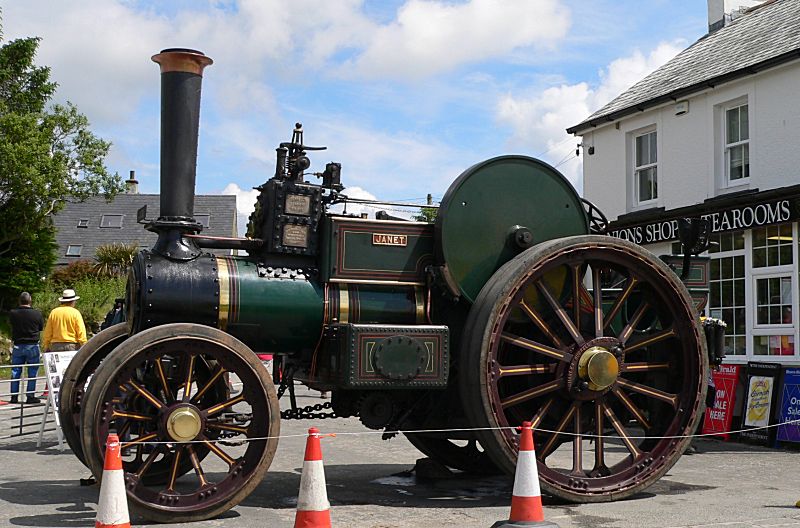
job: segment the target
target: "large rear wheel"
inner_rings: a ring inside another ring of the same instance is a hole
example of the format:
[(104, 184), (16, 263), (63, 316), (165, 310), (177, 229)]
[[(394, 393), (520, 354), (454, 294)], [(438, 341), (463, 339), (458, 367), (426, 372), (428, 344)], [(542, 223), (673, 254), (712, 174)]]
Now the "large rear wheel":
[(494, 429), (479, 431), (477, 436), (489, 455), (508, 472), (514, 471), (518, 441), (516, 429), (524, 420), (533, 422), (540, 479), (545, 492), (574, 502), (600, 502), (624, 498), (643, 490), (669, 470), (687, 446), (701, 413), (706, 391), (707, 355), (698, 317), (685, 287), (665, 264), (636, 245), (607, 236), (577, 236), (536, 245), (501, 267), (483, 288), (471, 310), (465, 327), (466, 363), (461, 389), (466, 411), (474, 426)]
[[(124, 341), (98, 368), (88, 390), (82, 413), (84, 427), (82, 440), (87, 462), (97, 478), (102, 474), (104, 440), (112, 430), (120, 434), (126, 485), (131, 506), (146, 518), (160, 522), (186, 522), (207, 519), (218, 515), (239, 503), (259, 484), (274, 457), (279, 433), (279, 407), (273, 384), (266, 370), (249, 348), (231, 336), (219, 330), (201, 325), (176, 323), (145, 330)], [(159, 465), (170, 467), (164, 482), (148, 481), (147, 475)], [(194, 471), (180, 479), (183, 461), (188, 461)], [(228, 391), (227, 380), (234, 389)]]

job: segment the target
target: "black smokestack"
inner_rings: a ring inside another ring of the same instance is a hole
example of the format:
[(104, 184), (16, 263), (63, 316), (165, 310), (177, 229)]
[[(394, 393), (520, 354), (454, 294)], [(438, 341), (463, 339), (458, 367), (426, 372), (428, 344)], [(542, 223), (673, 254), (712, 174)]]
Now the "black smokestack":
[(199, 51), (179, 48), (169, 48), (151, 58), (161, 66), (161, 133), (160, 188), (160, 214), (159, 221), (193, 221), (193, 209), (195, 188), (200, 102), (203, 69), (214, 62)]

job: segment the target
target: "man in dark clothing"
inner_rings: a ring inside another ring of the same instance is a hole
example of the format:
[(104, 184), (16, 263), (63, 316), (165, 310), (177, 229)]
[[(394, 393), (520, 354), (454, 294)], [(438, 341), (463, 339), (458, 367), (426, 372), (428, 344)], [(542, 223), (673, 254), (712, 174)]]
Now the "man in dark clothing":
[(116, 298), (114, 306), (107, 314), (104, 321), (101, 325), (101, 330), (105, 329), (125, 321), (124, 306), (124, 298)]
[(11, 391), (13, 395), (10, 399), (11, 403), (18, 403), (19, 382), (22, 372), (23, 365), (28, 364), (28, 375), (26, 403), (32, 404), (41, 402), (34, 394), (36, 385), (35, 377), (38, 371), (40, 359), (39, 336), (44, 327), (44, 320), (41, 312), (31, 307), (32, 297), (28, 292), (24, 292), (20, 295), (18, 308), (10, 310), (9, 318), (12, 329), (12, 339), (13, 343), (12, 356), (12, 378)]

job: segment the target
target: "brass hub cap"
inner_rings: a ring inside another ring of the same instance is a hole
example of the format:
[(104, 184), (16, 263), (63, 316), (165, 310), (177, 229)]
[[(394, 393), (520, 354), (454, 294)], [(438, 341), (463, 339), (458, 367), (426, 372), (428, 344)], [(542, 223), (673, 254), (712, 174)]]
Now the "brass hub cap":
[(190, 441), (197, 437), (202, 428), (202, 420), (197, 410), (192, 407), (181, 407), (172, 411), (166, 419), (166, 428), (171, 438), (177, 441)]
[(588, 383), (589, 390), (598, 391), (603, 391), (612, 385), (616, 380), (620, 372), (619, 364), (616, 357), (608, 350), (599, 346), (593, 346), (584, 352), (581, 356), (578, 363), (578, 376)]

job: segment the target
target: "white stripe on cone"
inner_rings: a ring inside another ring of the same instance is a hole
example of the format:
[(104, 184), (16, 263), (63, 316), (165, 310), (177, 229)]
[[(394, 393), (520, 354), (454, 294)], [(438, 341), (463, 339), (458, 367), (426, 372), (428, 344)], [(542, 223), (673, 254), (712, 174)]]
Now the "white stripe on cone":
[(126, 492), (124, 481), (124, 475), (122, 470), (104, 470), (98, 503), (98, 508), (96, 522), (105, 525), (116, 526), (130, 523), (129, 517)]
[(536, 497), (541, 495), (540, 488), (535, 451), (519, 451), (515, 474), (515, 479), (512, 494), (518, 497)]
[(327, 497), (326, 485), (323, 462), (322, 460), (313, 460), (311, 461), (304, 461), (301, 477), (298, 498), (297, 510), (302, 511), (324, 511), (330, 509), (330, 504)]

